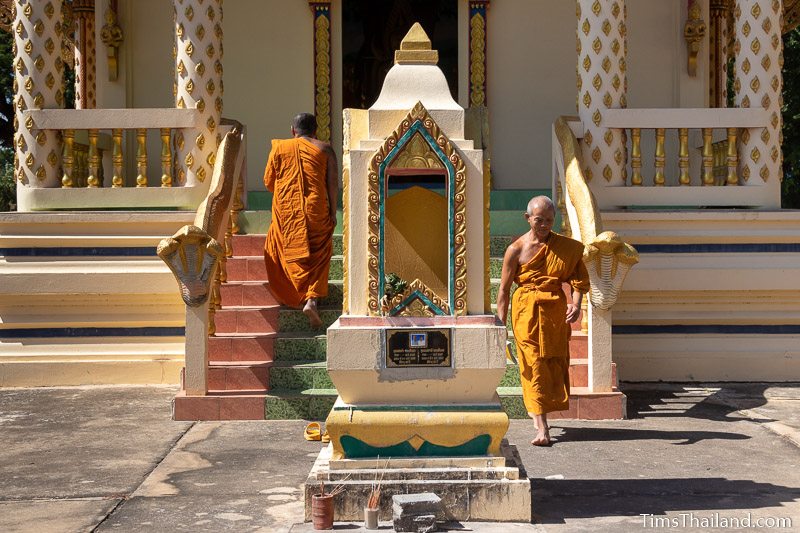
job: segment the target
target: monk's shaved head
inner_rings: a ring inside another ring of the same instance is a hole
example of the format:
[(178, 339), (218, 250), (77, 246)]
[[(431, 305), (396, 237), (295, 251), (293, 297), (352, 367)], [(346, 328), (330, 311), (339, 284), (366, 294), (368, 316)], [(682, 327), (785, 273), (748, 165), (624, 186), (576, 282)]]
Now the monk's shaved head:
[(317, 129), (317, 124), (315, 116), (309, 113), (300, 113), (293, 118), (292, 127), (297, 135), (306, 136), (313, 135)]
[(531, 199), (528, 204), (526, 212), (529, 216), (532, 215), (534, 210), (538, 208), (541, 209), (547, 209), (551, 210), (554, 215), (555, 213), (555, 206), (553, 202), (549, 197), (545, 196), (538, 196)]

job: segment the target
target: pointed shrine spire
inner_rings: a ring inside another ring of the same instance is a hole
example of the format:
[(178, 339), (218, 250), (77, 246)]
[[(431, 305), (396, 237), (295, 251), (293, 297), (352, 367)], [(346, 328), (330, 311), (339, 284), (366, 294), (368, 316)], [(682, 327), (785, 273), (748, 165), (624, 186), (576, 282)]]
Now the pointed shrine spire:
[(432, 49), (431, 41), (421, 25), (417, 21), (410, 29), (401, 42), (400, 49), (395, 51), (395, 64), (437, 65), (438, 61), (438, 51)]

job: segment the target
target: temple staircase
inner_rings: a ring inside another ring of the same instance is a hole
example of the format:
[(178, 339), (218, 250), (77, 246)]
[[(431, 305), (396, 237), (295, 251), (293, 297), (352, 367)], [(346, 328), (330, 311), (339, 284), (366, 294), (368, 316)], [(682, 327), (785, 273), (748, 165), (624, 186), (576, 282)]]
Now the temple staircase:
[[(176, 420), (237, 420), (292, 419), (324, 420), (338, 395), (327, 373), (325, 329), (314, 331), (301, 311), (280, 306), (271, 295), (263, 260), (264, 233), (233, 236), (233, 256), (227, 259), (227, 282), (221, 286), (222, 308), (215, 313), (216, 334), (209, 337), (208, 395), (201, 397), (189, 397), (181, 393), (174, 399), (173, 416)], [(612, 419), (625, 417), (625, 396), (616, 389), (609, 393), (590, 393), (588, 387), (587, 337), (576, 323), (571, 342), (571, 358), (570, 375), (572, 395), (569, 410), (551, 414), (550, 418)], [(330, 277), (329, 296), (320, 303), (320, 314), (327, 329), (342, 313), (342, 235), (335, 235)], [(510, 418), (528, 418), (523, 401), (518, 367), (510, 361), (497, 391)], [(491, 243), (492, 302), (496, 299), (503, 253), (513, 237), (493, 235)], [(263, 223), (256, 228), (264, 232)]]

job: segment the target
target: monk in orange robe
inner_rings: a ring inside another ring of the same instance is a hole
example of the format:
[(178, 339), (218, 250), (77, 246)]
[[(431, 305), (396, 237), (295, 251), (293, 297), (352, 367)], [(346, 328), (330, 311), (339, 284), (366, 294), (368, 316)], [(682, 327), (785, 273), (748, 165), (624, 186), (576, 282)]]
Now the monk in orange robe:
[[(517, 350), (525, 407), (535, 421), (537, 433), (531, 444), (541, 446), (550, 445), (549, 427), (547, 423), (547, 412), (569, 410), (569, 342), (572, 324), (579, 318), (582, 297), (590, 288), (588, 273), (582, 260), (583, 244), (552, 232), (556, 209), (549, 198), (541, 196), (530, 200), (525, 216), (531, 230), (513, 242), (508, 248), (504, 257), (501, 282), (497, 298), (497, 312), (501, 322), (506, 323), (511, 285), (515, 282), (518, 287), (513, 296), (512, 311), (512, 324)], [(571, 295), (568, 301), (562, 286), (566, 281), (572, 286)]]
[(316, 120), (313, 114), (303, 113), (294, 118), (291, 129), (293, 139), (273, 140), (263, 180), (268, 190), (274, 193), (272, 204), (272, 221), (268, 231), (265, 246), (265, 260), (270, 290), (281, 304), (294, 307), (302, 306), (313, 327), (318, 328), (323, 324), (318, 313), (318, 299), (327, 296), (333, 232), (336, 225), (336, 213), (338, 190), (338, 167), (335, 154), (330, 144), (316, 139)]

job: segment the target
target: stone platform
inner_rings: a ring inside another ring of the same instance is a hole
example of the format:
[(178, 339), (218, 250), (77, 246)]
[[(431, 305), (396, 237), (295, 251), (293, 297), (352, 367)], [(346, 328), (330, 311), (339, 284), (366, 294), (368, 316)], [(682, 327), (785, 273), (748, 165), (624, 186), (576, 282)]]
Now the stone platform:
[(363, 510), (374, 482), (382, 475), (379, 520), (392, 520), (392, 495), (431, 492), (441, 497), (443, 506), (442, 520), (471, 520), (513, 522), (529, 522), (531, 518), (531, 494), (530, 483), (516, 448), (504, 440), (501, 446), (501, 456), (443, 457), (422, 458), (354, 459), (332, 460), (332, 445), (321, 451), (305, 483), (305, 520), (311, 520), (311, 496), (319, 491), (320, 482), (324, 482), (328, 492), (341, 483), (346, 489), (334, 499), (336, 521), (363, 521)]

